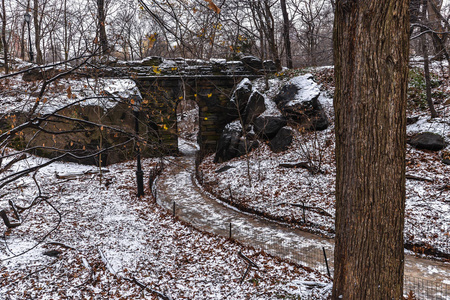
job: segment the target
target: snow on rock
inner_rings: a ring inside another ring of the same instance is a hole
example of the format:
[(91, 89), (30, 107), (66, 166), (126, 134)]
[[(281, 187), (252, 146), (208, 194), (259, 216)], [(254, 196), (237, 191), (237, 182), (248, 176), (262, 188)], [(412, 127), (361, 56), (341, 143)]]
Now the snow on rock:
[[(141, 98), (140, 93), (134, 81), (127, 79), (114, 79), (110, 78), (90, 79), (62, 79), (52, 84), (44, 95), (43, 99), (39, 99), (38, 113), (51, 113), (58, 109), (62, 108), (69, 104), (74, 103), (81, 106), (100, 106), (105, 109), (110, 109), (117, 105), (118, 101), (127, 101), (133, 98)], [(2, 92), (2, 101), (0, 101), (0, 109), (5, 113), (28, 111), (33, 107), (36, 102), (37, 87), (32, 83), (27, 83), (17, 79), (10, 79), (10, 87)], [(100, 94), (106, 95), (104, 97), (98, 98)]]
[(320, 90), (318, 85), (313, 80), (313, 75), (309, 73), (304, 75), (303, 75), (292, 78), (288, 83), (297, 87), (298, 89), (297, 93), (294, 98), (285, 105), (287, 106), (292, 106), (306, 102), (311, 101), (316, 98), (320, 95)]
[(232, 122), (227, 124), (224, 129), (224, 131), (242, 131), (242, 126), (240, 120), (236, 120)]
[(445, 116), (432, 119), (428, 116), (423, 116), (419, 117), (418, 121), (413, 124), (407, 126), (407, 134), (410, 135), (426, 132), (431, 132), (437, 134), (441, 136), (446, 140), (447, 144), (450, 144), (450, 126), (449, 122), (448, 113), (450, 113), (450, 109), (447, 109), (447, 115), (443, 114)]

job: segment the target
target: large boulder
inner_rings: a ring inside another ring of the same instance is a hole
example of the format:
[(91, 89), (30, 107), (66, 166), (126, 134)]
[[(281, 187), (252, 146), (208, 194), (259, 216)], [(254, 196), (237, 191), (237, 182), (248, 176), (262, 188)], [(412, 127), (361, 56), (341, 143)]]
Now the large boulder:
[(165, 60), (161, 57), (157, 56), (150, 56), (138, 61), (129, 61), (128, 60), (127, 65), (131, 67), (152, 66), (157, 66), (161, 65), (164, 61)]
[(253, 139), (254, 135), (250, 133), (254, 130), (250, 127), (245, 131), (251, 134), (244, 135), (242, 127), (239, 121), (235, 121), (226, 125), (219, 140), (216, 153), (214, 160), (215, 163), (225, 162), (233, 158), (241, 156), (245, 154), (253, 149), (258, 147), (259, 143)]
[(323, 130), (329, 127), (329, 122), (325, 112), (319, 100), (320, 92), (317, 84), (312, 79), (312, 75), (309, 74), (300, 76), (291, 79), (290, 83), (284, 86), (274, 100), (281, 111), (287, 118), (299, 124), (304, 128), (308, 130)]
[(275, 62), (271, 60), (267, 60), (263, 62), (264, 67), (264, 71), (266, 72), (273, 73), (277, 71)]
[(289, 127), (282, 127), (278, 132), (274, 138), (270, 140), (269, 145), (269, 146), (273, 152), (280, 152), (285, 151), (288, 149), (292, 142), (294, 133), (292, 129)]
[(446, 145), (444, 138), (437, 134), (429, 132), (423, 132), (425, 133), (420, 133), (412, 137), (408, 142), (409, 144), (418, 149), (424, 149), (428, 150), (437, 151), (444, 149)]
[(244, 112), (244, 116), (245, 124), (251, 124), (254, 120), (257, 117), (261, 114), (266, 110), (265, 99), (263, 95), (257, 91), (254, 91), (251, 95), (249, 99)]
[(258, 58), (254, 56), (244, 56), (241, 60), (247, 70), (253, 72), (257, 72), (262, 69), (263, 69), (263, 62)]
[(253, 123), (255, 132), (259, 137), (270, 140), (275, 137), (275, 136), (281, 128), (287, 125), (287, 119), (282, 116), (268, 116), (261, 115), (254, 119)]
[(244, 78), (238, 85), (233, 93), (228, 105), (228, 119), (231, 121), (243, 115), (249, 99), (252, 94), (252, 89), (253, 89), (251, 81), (247, 78)]

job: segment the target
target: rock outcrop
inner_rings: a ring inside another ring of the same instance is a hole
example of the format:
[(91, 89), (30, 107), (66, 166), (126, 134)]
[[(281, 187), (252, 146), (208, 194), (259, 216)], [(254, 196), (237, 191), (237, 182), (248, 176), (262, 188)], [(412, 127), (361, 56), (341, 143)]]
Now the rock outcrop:
[(278, 132), (273, 139), (270, 140), (269, 145), (270, 149), (274, 152), (280, 152), (285, 151), (288, 149), (292, 142), (294, 134), (293, 130), (289, 127), (282, 127)]
[(297, 123), (304, 128), (308, 130), (323, 130), (329, 127), (329, 122), (325, 112), (319, 100), (320, 91), (316, 83), (312, 79), (312, 75), (309, 74), (293, 78), (289, 83), (289, 84), (283, 87), (280, 92), (274, 99), (278, 107), (285, 117)]
[(409, 144), (418, 149), (424, 149), (434, 151), (438, 151), (443, 149), (447, 146), (446, 145), (444, 138), (437, 134), (429, 132), (425, 132), (414, 135), (408, 142)]
[(214, 162), (218, 163), (230, 160), (230, 159), (241, 156), (254, 149), (258, 147), (259, 143), (255, 138), (256, 137), (252, 130), (251, 126), (247, 127), (245, 133), (239, 121), (238, 120), (229, 124), (225, 127), (219, 140)]

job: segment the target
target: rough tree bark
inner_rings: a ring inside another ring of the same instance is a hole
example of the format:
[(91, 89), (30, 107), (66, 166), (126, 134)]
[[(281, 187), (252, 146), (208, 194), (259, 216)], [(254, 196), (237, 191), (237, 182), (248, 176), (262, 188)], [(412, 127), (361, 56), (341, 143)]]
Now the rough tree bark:
[[(424, 62), (424, 71), (426, 86), (426, 97), (428, 105), (430, 109), (431, 117), (435, 119), (438, 115), (434, 107), (433, 98), (432, 100), (431, 83), (429, 60), (427, 38), (424, 33), (421, 37), (421, 41), (422, 51)], [(422, 20), (426, 19), (427, 4), (427, 0), (423, 0), (422, 16)], [(421, 33), (425, 32), (425, 28), (421, 27)], [(442, 55), (443, 51), (440, 51), (435, 48), (438, 53)]]
[(38, 0), (34, 0), (33, 3), (33, 20), (35, 32), (35, 38), (36, 58), (36, 62), (39, 66), (43, 64), (43, 56), (41, 46), (41, 28), (42, 16), (44, 12), (44, 4), (41, 11), (40, 10), (39, 6), (39, 2)]
[(338, 0), (336, 4), (334, 31), (334, 49), (336, 89), (334, 98), (337, 172), (336, 189), (336, 227), (335, 270), (332, 299), (401, 299), (403, 286), (404, 251), (403, 238), (405, 199), (406, 102), (408, 71), (409, 39), (409, 0)]
[[(442, 0), (427, 0), (423, 2), (426, 8), (428, 16), (427, 21), (430, 27), (435, 31), (440, 33), (445, 32), (440, 20), (439, 15), (441, 11), (443, 2)], [(434, 48), (435, 60), (444, 60), (444, 55), (445, 48), (444, 44), (440, 41), (441, 37), (445, 39), (447, 34), (433, 34), (432, 37)]]
[(103, 55), (107, 54), (109, 52), (108, 48), (108, 44), (105, 25), (106, 18), (104, 0), (97, 0), (97, 6), (98, 28), (98, 32), (99, 40), (101, 48), (101, 51)]
[(285, 0), (281, 0), (280, 3), (282, 11), (283, 17), (283, 35), (285, 47), (286, 55), (286, 59), (287, 67), (291, 69), (293, 68), (293, 64), (291, 47), (290, 38), (290, 23), (288, 14), (287, 9), (286, 2)]
[(7, 23), (6, 20), (6, 16), (5, 1), (3, 0), (1, 1), (2, 7), (1, 17), (2, 21), (2, 26), (1, 37), (3, 49), (3, 53), (5, 69), (5, 73), (8, 74), (9, 72), (9, 62), (8, 58), (9, 56), (8, 49), (8, 45), (6, 37), (6, 27)]

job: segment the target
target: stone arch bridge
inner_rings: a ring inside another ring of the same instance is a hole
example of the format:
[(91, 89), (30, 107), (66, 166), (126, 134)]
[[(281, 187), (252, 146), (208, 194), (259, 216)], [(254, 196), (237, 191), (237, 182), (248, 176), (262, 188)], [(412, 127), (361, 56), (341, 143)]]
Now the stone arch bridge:
[[(147, 156), (155, 156), (178, 153), (177, 106), (183, 99), (195, 101), (199, 108), (199, 129), (198, 142), (202, 151), (215, 151), (217, 143), (225, 125), (236, 118), (236, 108), (230, 100), (236, 87), (243, 78), (254, 79), (275, 72), (274, 62), (268, 61), (264, 62), (254, 57), (245, 57), (238, 61), (214, 60), (206, 61), (183, 59), (165, 59), (158, 57), (151, 57), (141, 61), (109, 63), (98, 68), (87, 69), (80, 75), (96, 78), (122, 78), (134, 80), (142, 98), (139, 113), (139, 134), (152, 142), (141, 146), (142, 153)], [(51, 118), (46, 120), (46, 132), (33, 128), (28, 128), (12, 140), (11, 146), (20, 150), (35, 146), (34, 154), (46, 157), (55, 157), (68, 151), (80, 157), (87, 156), (81, 159), (68, 156), (63, 159), (84, 164), (106, 165), (129, 159), (134, 156), (134, 145), (128, 144), (94, 157), (89, 155), (98, 151), (99, 147), (109, 147), (126, 142), (130, 137), (110, 130), (103, 131), (97, 126), (77, 122), (76, 119), (113, 126), (119, 126), (131, 133), (135, 119), (130, 109), (130, 103), (120, 103), (110, 108), (97, 104), (88, 103), (83, 105), (74, 105), (60, 111), (59, 115), (71, 117), (67, 119)], [(27, 81), (39, 80), (46, 76), (58, 74), (64, 71), (54, 69), (42, 71), (37, 69), (24, 74), (23, 79)], [(28, 117), (22, 112), (11, 112), (10, 115), (15, 117), (0, 119), (0, 130), (9, 130), (16, 120), (20, 122)], [(52, 132), (63, 131), (67, 134), (55, 136)], [(134, 88), (130, 93), (134, 98), (138, 94)], [(52, 145), (52, 147), (39, 147), (42, 145)]]
[(215, 151), (219, 139), (225, 125), (236, 118), (236, 108), (234, 103), (230, 101), (236, 87), (243, 78), (255, 79), (275, 72), (274, 64), (270, 61), (263, 62), (255, 57), (245, 57), (240, 61), (227, 62), (223, 60), (205, 62), (196, 60), (159, 60), (159, 58), (149, 58), (149, 62), (143, 61), (141, 65), (128, 67), (132, 73), (131, 77), (136, 83), (143, 98), (140, 119), (140, 132), (146, 132), (159, 145), (158, 152), (166, 153), (176, 153), (178, 149), (177, 116), (177, 107), (181, 100), (195, 101), (199, 109), (199, 131), (197, 140), (202, 151)]

